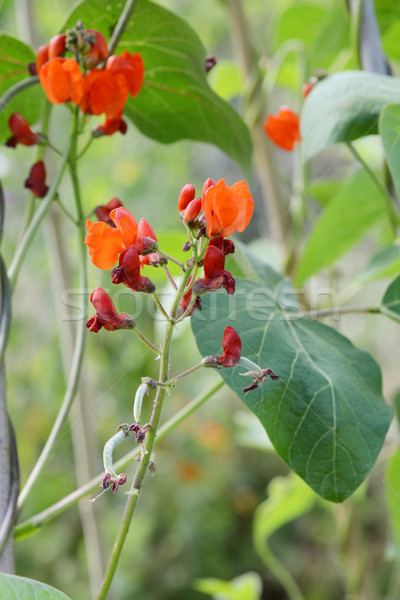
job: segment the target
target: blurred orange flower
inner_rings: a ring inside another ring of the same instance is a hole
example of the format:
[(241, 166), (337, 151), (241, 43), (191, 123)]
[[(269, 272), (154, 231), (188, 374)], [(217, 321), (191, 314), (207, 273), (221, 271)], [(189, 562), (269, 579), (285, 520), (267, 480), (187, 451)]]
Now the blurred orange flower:
[(208, 237), (226, 237), (232, 234), (236, 230), (242, 233), (250, 221), (253, 212), (254, 202), (247, 185), (244, 181), (240, 181), (229, 187), (222, 178), (217, 183), (210, 185), (205, 191), (203, 188), (202, 205), (202, 209), (206, 219), (207, 233)]
[(51, 103), (56, 104), (72, 101), (74, 104), (79, 105), (82, 99), (84, 92), (84, 80), (78, 64), (74, 59), (70, 58), (66, 59), (61, 57), (57, 57), (48, 61), (40, 68), (39, 75), (40, 81), (47, 97)]
[(293, 150), (295, 143), (301, 141), (300, 132), (300, 122), (299, 117), (297, 114), (287, 107), (283, 106), (281, 108), (276, 116), (269, 114), (263, 125), (266, 135), (279, 147), (288, 151)]

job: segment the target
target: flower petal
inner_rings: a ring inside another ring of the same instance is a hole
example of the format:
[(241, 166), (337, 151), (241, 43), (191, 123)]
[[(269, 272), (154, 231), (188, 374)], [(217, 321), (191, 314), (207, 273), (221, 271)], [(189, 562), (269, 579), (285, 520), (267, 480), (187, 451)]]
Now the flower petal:
[(123, 239), (120, 230), (112, 227), (103, 222), (92, 223), (88, 218), (86, 226), (88, 231), (84, 242), (88, 247), (92, 262), (99, 268), (105, 270), (111, 269), (115, 263), (119, 255), (124, 249)]

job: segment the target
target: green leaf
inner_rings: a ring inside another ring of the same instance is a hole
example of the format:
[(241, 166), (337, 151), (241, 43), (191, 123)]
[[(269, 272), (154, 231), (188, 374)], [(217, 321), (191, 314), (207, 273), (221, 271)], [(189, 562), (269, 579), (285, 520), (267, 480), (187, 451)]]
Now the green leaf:
[(70, 600), (65, 594), (50, 586), (34, 580), (22, 577), (0, 573), (0, 597), (4, 600)]
[(268, 487), (268, 498), (257, 507), (254, 517), (253, 527), (255, 546), (259, 548), (263, 546), (271, 535), (280, 528), (291, 521), (310, 511), (317, 497), (311, 489), (298, 477), (293, 473), (285, 477), (277, 477), (272, 480)]
[(371, 282), (381, 278), (393, 276), (400, 272), (400, 248), (398, 244), (394, 243), (380, 251), (378, 254), (376, 254), (356, 278), (356, 282)]
[(397, 320), (400, 318), (400, 275), (390, 284), (385, 293), (381, 304), (383, 311), (390, 316)]
[(400, 548), (400, 513), (399, 509), (400, 487), (400, 448), (393, 455), (388, 462), (385, 475), (387, 485), (385, 487), (390, 520), (393, 528), (397, 544)]
[(400, 192), (400, 175), (399, 160), (398, 160), (400, 149), (400, 108), (398, 104), (389, 104), (382, 110), (379, 121), (379, 128), (385, 153), (391, 174), (396, 188), (397, 194)]
[(397, 102), (400, 95), (400, 81), (392, 77), (357, 71), (346, 71), (329, 76), (319, 83), (306, 98), (301, 115), (301, 133), (303, 141), (303, 152), (306, 160), (321, 150), (339, 142), (348, 142), (367, 135), (376, 134), (378, 130), (378, 120), (380, 112), (385, 105), (392, 102)]
[[(12, 36), (4, 34), (0, 34), (0, 97), (10, 88), (19, 82), (30, 77), (28, 70), (28, 64), (36, 60), (35, 54), (30, 47)], [(40, 105), (43, 98), (43, 93), (39, 86), (34, 86), (24, 90), (12, 99), (12, 100), (0, 114), (0, 143), (3, 143), (11, 135), (8, 125), (8, 120), (11, 113), (15, 111), (21, 113), (31, 125), (38, 120), (40, 113)]]
[(262, 579), (258, 573), (248, 572), (228, 582), (214, 578), (200, 579), (196, 581), (194, 586), (197, 591), (213, 596), (217, 600), (260, 600), (262, 592)]
[(313, 229), (309, 237), (299, 262), (295, 279), (296, 285), (300, 285), (308, 278), (322, 269), (330, 265), (359, 241), (368, 230), (379, 222), (386, 219), (380, 192), (371, 180), (366, 172), (360, 171), (340, 187), (337, 195), (331, 199), (320, 217), (316, 221)]
[[(207, 81), (205, 66), (206, 52), (196, 32), (182, 19), (170, 11), (148, 0), (140, 0), (118, 45), (118, 53), (124, 49), (133, 52), (140, 51), (145, 65), (145, 79), (143, 87), (139, 95), (127, 103), (124, 113), (143, 134), (162, 143), (171, 143), (181, 139), (190, 139), (214, 144), (248, 171), (251, 163), (252, 145), (248, 129), (234, 109), (212, 91)], [(105, 10), (104, 0), (84, 0), (73, 9), (62, 29), (70, 28), (79, 18), (86, 25), (97, 29), (108, 38), (119, 17), (121, 10), (121, 3), (108, 3)]]
[(219, 374), (261, 421), (278, 453), (287, 464), (319, 494), (328, 500), (339, 502), (351, 495), (373, 467), (392, 417), (392, 411), (384, 402), (381, 391), (381, 374), (378, 365), (368, 354), (354, 347), (350, 341), (333, 329), (317, 322), (307, 320), (283, 309), (271, 286), (263, 288), (252, 282), (238, 279), (235, 296), (231, 298), (224, 292), (205, 295), (202, 300), (203, 310), (192, 318), (192, 327), (200, 352), (203, 356), (220, 354), (224, 329), (229, 324), (235, 327), (242, 339), (242, 355), (265, 368), (270, 367), (281, 377), (277, 382), (268, 379), (255, 390), (243, 395), (242, 388), (251, 382), (239, 374), (244, 370), (239, 366), (218, 370)]

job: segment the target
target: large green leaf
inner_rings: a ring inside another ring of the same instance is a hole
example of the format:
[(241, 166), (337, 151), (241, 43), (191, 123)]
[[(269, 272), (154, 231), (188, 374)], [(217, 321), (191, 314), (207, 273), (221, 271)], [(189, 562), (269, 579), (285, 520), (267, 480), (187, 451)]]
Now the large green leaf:
[[(139, 0), (118, 47), (118, 52), (124, 49), (134, 52), (140, 51), (145, 65), (145, 82), (140, 94), (135, 98), (129, 100), (124, 112), (145, 135), (164, 143), (169, 143), (182, 139), (197, 140), (214, 144), (248, 170), (251, 158), (252, 146), (248, 129), (234, 109), (212, 91), (207, 81), (205, 67), (206, 52), (196, 32), (182, 19), (168, 10), (148, 0)], [(121, 10), (120, 3), (101, 0), (85, 0), (74, 7), (62, 29), (70, 28), (80, 18), (86, 26), (99, 30), (108, 38), (119, 17)]]
[(242, 388), (250, 382), (239, 374), (244, 370), (239, 366), (219, 370), (220, 375), (261, 421), (277, 451), (284, 461), (321, 496), (335, 502), (342, 501), (354, 492), (372, 468), (383, 443), (392, 415), (392, 410), (385, 404), (381, 392), (381, 374), (378, 365), (368, 354), (354, 347), (350, 341), (333, 329), (317, 322), (304, 319), (294, 312), (287, 312), (282, 308), (271, 287), (264, 287), (245, 280), (238, 280), (236, 293), (232, 300), (225, 292), (206, 295), (203, 299), (203, 310), (192, 318), (192, 327), (202, 356), (220, 354), (223, 331), (228, 324), (234, 325), (242, 340), (242, 355), (257, 363), (263, 368), (271, 367), (281, 378), (277, 381), (268, 380), (257, 388), (243, 395)]
[(400, 141), (400, 108), (398, 104), (389, 104), (382, 110), (379, 121), (379, 128), (385, 153), (392, 177), (398, 194), (400, 193), (400, 167), (399, 163)]
[(0, 596), (2, 600), (71, 600), (65, 594), (54, 588), (38, 581), (18, 576), (1, 573), (0, 576)]
[(348, 142), (363, 136), (377, 133), (379, 114), (385, 105), (392, 102), (397, 102), (400, 96), (400, 80), (391, 77), (358, 71), (346, 71), (329, 76), (318, 84), (307, 97), (301, 115), (301, 133), (303, 140), (305, 159), (309, 158), (324, 148), (340, 142)]
[[(28, 70), (28, 64), (35, 61), (35, 55), (29, 46), (11, 36), (1, 33), (0, 36), (0, 97), (10, 88), (22, 80), (30, 77)], [(8, 119), (11, 113), (15, 111), (20, 113), (32, 124), (38, 120), (40, 112), (40, 104), (43, 99), (43, 94), (39, 86), (37, 86), (27, 88), (13, 98), (10, 102), (0, 114), (0, 143), (3, 143), (11, 134), (8, 128)]]
[(360, 171), (340, 187), (338, 193), (331, 199), (321, 215), (316, 221), (313, 229), (308, 239), (298, 265), (296, 276), (296, 284), (301, 285), (307, 278), (330, 265), (359, 241), (368, 230), (378, 222), (386, 219), (381, 193), (364, 171)]

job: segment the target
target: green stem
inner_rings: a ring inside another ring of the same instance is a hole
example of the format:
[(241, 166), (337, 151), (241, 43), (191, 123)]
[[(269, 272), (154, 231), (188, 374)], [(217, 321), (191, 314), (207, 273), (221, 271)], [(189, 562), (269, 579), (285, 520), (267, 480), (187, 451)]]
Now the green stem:
[[(102, 472), (88, 482), (54, 504), (41, 512), (29, 518), (16, 527), (15, 534), (16, 540), (34, 533), (80, 500), (88, 494), (97, 490), (104, 473)], [(172, 417), (159, 429), (155, 442), (155, 445), (164, 438), (189, 416), (194, 412), (223, 387), (224, 383), (222, 379), (218, 379)], [(116, 462), (114, 466), (117, 472), (123, 471), (140, 453), (140, 448), (136, 447)]]
[(155, 302), (160, 311), (163, 315), (167, 322), (171, 322), (171, 318), (170, 317), (166, 311), (158, 297), (158, 295), (154, 292), (152, 295)]
[[(163, 404), (166, 393), (166, 388), (158, 386), (155, 398), (151, 417), (149, 422), (150, 428), (146, 436), (145, 448), (146, 452), (139, 463), (131, 488), (120, 526), (112, 551), (104, 579), (96, 600), (105, 600), (116, 570), (137, 503), (144, 478), (147, 472), (156, 437), (157, 431), (159, 425)], [(187, 282), (190, 276), (190, 269), (183, 277), (175, 298), (171, 313), (171, 320), (168, 321), (160, 360), (159, 381), (165, 383), (168, 379), (169, 361), (170, 349), (173, 331), (175, 325), (174, 321)]]
[(127, 0), (127, 1), (121, 14), (117, 24), (109, 41), (108, 48), (109, 54), (112, 54), (116, 47), (126, 27), (136, 5), (139, 0)]
[(93, 136), (91, 135), (88, 141), (81, 151), (78, 156), (78, 161), (84, 155), (89, 148), (93, 141)]
[(364, 160), (355, 148), (352, 143), (348, 142), (347, 145), (350, 151), (353, 155), (361, 164), (380, 193), (384, 204), (388, 219), (393, 231), (394, 235), (397, 236), (397, 231), (400, 221), (398, 216), (393, 206), (392, 201), (388, 192), (386, 188), (366, 162)]
[(353, 54), (357, 70), (362, 68), (361, 60), (360, 43), (361, 23), (363, 0), (354, 0), (349, 7), (350, 11), (351, 23), (351, 32), (350, 30), (351, 45), (353, 49)]
[(286, 591), (290, 599), (291, 600), (304, 600), (304, 596), (290, 573), (286, 568), (273, 554), (265, 542), (262, 546), (256, 547), (257, 552), (264, 563), (280, 582)]
[(24, 90), (30, 87), (39, 83), (39, 76), (32, 76), (18, 82), (11, 87), (4, 93), (0, 99), (0, 112), (7, 108), (11, 100), (17, 95)]
[(152, 350), (159, 355), (161, 354), (161, 350), (159, 349), (155, 346), (135, 327), (133, 329), (134, 332), (139, 338), (143, 342)]
[(167, 259), (169, 261), (174, 263), (180, 267), (182, 271), (185, 271), (185, 267), (183, 263), (182, 263), (177, 259), (165, 252), (157, 248), (157, 252)]
[(321, 317), (330, 316), (335, 313), (336, 315), (348, 313), (385, 314), (381, 307), (377, 306), (343, 306), (345, 307), (338, 308), (336, 313), (334, 308), (318, 309), (309, 311), (302, 313), (301, 317), (308, 318), (317, 318)]
[(181, 373), (175, 376), (168, 381), (167, 384), (172, 384), (177, 380), (182, 378), (194, 372), (204, 366), (205, 365), (201, 362)]
[[(27, 497), (38, 478), (49, 458), (60, 432), (66, 421), (77, 390), (83, 360), (86, 335), (85, 319), (81, 319), (78, 324), (73, 357), (69, 379), (63, 401), (50, 434), (42, 451), (18, 499), (18, 510), (20, 510)], [(80, 258), (78, 287), (83, 292), (88, 289), (86, 249), (84, 245), (83, 217), (76, 163), (77, 129), (79, 107), (77, 107), (74, 118), (68, 163), (72, 180), (78, 224), (79, 246)], [(85, 315), (86, 307), (86, 295), (82, 294), (81, 312)], [(34, 223), (38, 211), (30, 224)]]
[(64, 172), (67, 165), (67, 160), (70, 150), (70, 145), (68, 144), (59, 163), (54, 177), (50, 185), (48, 192), (41, 202), (39, 207), (32, 218), (17, 248), (10, 266), (8, 270), (8, 276), (11, 288), (13, 291), (18, 274), (28, 250), (39, 227), (49, 209), (55, 195)]

